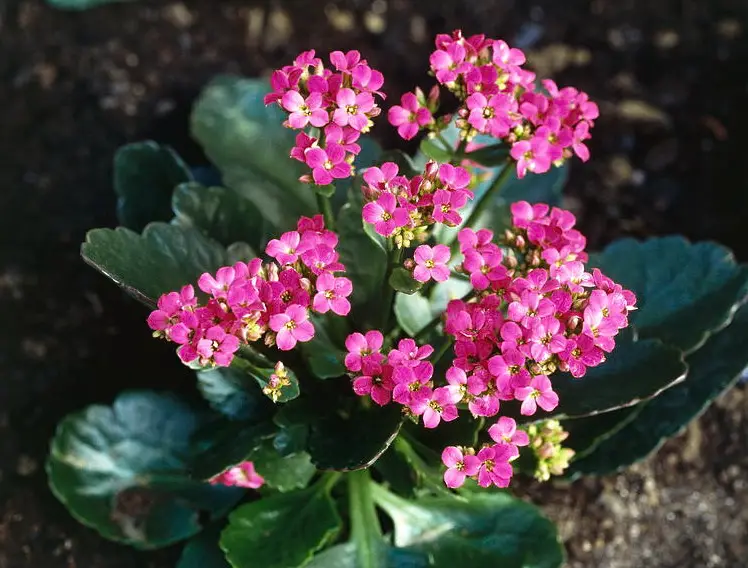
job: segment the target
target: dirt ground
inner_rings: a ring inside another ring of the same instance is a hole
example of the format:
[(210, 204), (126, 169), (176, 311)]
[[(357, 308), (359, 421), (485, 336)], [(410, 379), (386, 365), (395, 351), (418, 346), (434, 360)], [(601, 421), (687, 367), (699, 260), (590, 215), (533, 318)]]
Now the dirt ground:
[[(108, 401), (122, 389), (143, 386), (189, 390), (190, 379), (168, 347), (150, 339), (142, 310), (78, 259), (78, 246), (87, 228), (114, 225), (114, 200), (110, 182), (112, 153), (122, 143), (148, 137), (173, 144), (193, 164), (203, 157), (187, 139), (186, 115), (201, 86), (218, 72), (265, 73), (305, 49), (359, 49), (385, 76), (392, 99), (415, 84), (430, 86), (425, 70), (432, 34), (457, 28), (502, 38), (529, 51), (539, 72), (585, 89), (601, 104), (602, 116), (594, 132), (591, 163), (573, 167), (568, 200), (593, 244), (600, 246), (618, 236), (682, 232), (695, 239), (712, 238), (731, 246), (742, 260), (748, 260), (748, 240), (744, 236), (744, 217), (748, 209), (748, 142), (748, 4), (743, 0), (490, 0), (458, 2), (390, 0), (338, 2), (197, 0), (190, 2), (139, 1), (76, 13), (57, 12), (37, 0), (6, 0), (0, 3), (0, 310), (3, 325), (0, 334), (0, 568), (132, 568), (173, 566), (178, 548), (145, 555), (105, 541), (76, 523), (48, 491), (42, 464), (49, 439), (60, 417), (95, 401)], [(562, 486), (527, 487), (526, 491), (558, 522), (569, 552), (569, 565), (576, 568), (737, 568), (748, 565), (748, 394), (743, 386), (727, 394), (682, 436), (668, 443), (659, 454), (624, 474)], [(374, 133), (388, 143), (395, 139), (382, 124)]]

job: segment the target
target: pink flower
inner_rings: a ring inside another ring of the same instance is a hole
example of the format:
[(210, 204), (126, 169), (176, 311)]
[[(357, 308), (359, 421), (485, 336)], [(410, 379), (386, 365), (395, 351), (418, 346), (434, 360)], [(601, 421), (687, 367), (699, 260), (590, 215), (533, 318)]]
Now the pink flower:
[(466, 103), (469, 112), (468, 123), (480, 132), (490, 134), (497, 138), (502, 138), (508, 135), (515, 121), (509, 118), (509, 112), (515, 112), (516, 102), (513, 97), (500, 93), (487, 97), (481, 93), (474, 93), (467, 98)]
[(418, 346), (414, 339), (406, 338), (400, 340), (396, 349), (392, 349), (388, 355), (388, 360), (390, 365), (397, 366), (415, 367), (421, 364), (421, 362), (431, 356), (435, 349), (429, 344)]
[(368, 184), (369, 194), (373, 197), (378, 197), (381, 192), (390, 191), (392, 183), (399, 178), (397, 175), (399, 170), (398, 165), (393, 162), (385, 162), (379, 167), (373, 167), (367, 168), (363, 175), (364, 181)]
[(591, 337), (587, 335), (580, 335), (568, 339), (564, 350), (559, 353), (559, 357), (567, 365), (570, 372), (574, 377), (579, 378), (584, 376), (588, 367), (593, 367), (597, 366), (605, 360), (604, 351), (595, 345), (595, 340)]
[(208, 481), (213, 485), (219, 485), (257, 489), (261, 487), (265, 482), (264, 478), (256, 472), (253, 462), (249, 461), (245, 461), (215, 476)]
[(481, 463), (477, 475), (478, 484), (482, 487), (489, 487), (491, 484), (501, 488), (507, 487), (513, 474), (513, 469), (509, 462), (513, 459), (518, 456), (519, 453), (515, 445), (509, 444), (497, 444), (493, 446), (487, 446), (483, 448), (478, 452), (477, 456)]
[(472, 67), (470, 64), (465, 62), (466, 52), (464, 47), (458, 43), (452, 43), (444, 49), (440, 49), (433, 52), (430, 57), (430, 63), (438, 81), (443, 84), (451, 83), (455, 81), (459, 74), (469, 71)]
[(382, 365), (373, 358), (367, 358), (363, 363), (362, 371), (363, 375), (353, 380), (353, 389), (356, 394), (360, 396), (370, 396), (374, 402), (381, 406), (383, 406), (390, 402), (394, 385), (392, 378), (392, 368), (388, 365)]
[(405, 226), (409, 224), (410, 218), (408, 212), (404, 208), (398, 207), (396, 197), (390, 193), (382, 193), (376, 201), (368, 203), (364, 206), (362, 212), (364, 221), (374, 225), (375, 231), (382, 236), (389, 237), (397, 228)]
[(313, 303), (313, 309), (319, 313), (325, 313), (330, 310), (338, 315), (345, 316), (350, 312), (351, 307), (350, 303), (346, 298), (352, 293), (352, 283), (348, 278), (342, 277), (336, 277), (328, 272), (319, 275), (316, 282), (317, 293), (314, 298)]
[(434, 428), (438, 426), (441, 420), (448, 422), (454, 420), (458, 417), (458, 411), (456, 405), (458, 401), (447, 387), (441, 387), (434, 390), (430, 400), (417, 402), (411, 406), (411, 410), (416, 414), (422, 414), (424, 427), (429, 428)]
[(519, 49), (511, 48), (502, 40), (497, 40), (493, 42), (493, 63), (502, 68), (506, 68), (508, 66), (519, 66), (524, 64), (526, 60), (524, 53)]
[(427, 403), (432, 395), (432, 391), (429, 382), (433, 374), (433, 366), (429, 363), (423, 363), (413, 367), (401, 366), (394, 368), (393, 375), (394, 388), (392, 394), (393, 400), (404, 405), (410, 406)]
[(369, 122), (367, 115), (374, 107), (375, 103), (372, 94), (368, 92), (363, 92), (356, 94), (351, 88), (341, 88), (336, 97), (336, 103), (338, 108), (333, 112), (333, 121), (340, 126), (350, 126), (361, 133), (367, 130)]
[(288, 351), (294, 348), (297, 342), (306, 342), (312, 339), (314, 335), (314, 327), (308, 320), (308, 313), (306, 307), (295, 304), (288, 307), (284, 313), (274, 315), (270, 317), (269, 325), (271, 329), (277, 333), (276, 340), (276, 344), (280, 350)]
[(180, 292), (171, 292), (163, 295), (158, 299), (157, 306), (158, 309), (151, 312), (147, 319), (147, 322), (150, 328), (157, 331), (164, 331), (168, 333), (170, 327), (179, 321), (179, 315), (183, 308), (195, 306), (196, 300), (193, 285), (187, 285), (182, 288)]
[(298, 260), (298, 255), (297, 251), (300, 241), (300, 234), (295, 231), (291, 231), (282, 234), (280, 239), (272, 239), (268, 244), (265, 251), (268, 255), (276, 259), (281, 265), (292, 264)]
[(331, 143), (324, 149), (314, 146), (305, 151), (306, 164), (312, 169), (312, 174), (315, 184), (320, 185), (328, 185), (332, 183), (334, 179), (343, 179), (350, 176), (352, 171), (351, 165), (345, 161), (346, 153), (344, 149), (338, 144)]
[(442, 453), (442, 462), (448, 468), (444, 474), (444, 481), (447, 487), (454, 489), (462, 486), (467, 478), (476, 475), (481, 464), (481, 460), (474, 455), (469, 454), (465, 455), (458, 447), (450, 446), (444, 449)]
[(516, 421), (509, 417), (501, 417), (496, 423), (489, 427), (488, 432), (489, 436), (497, 443), (510, 443), (519, 446), (527, 446), (529, 442), (528, 434), (524, 431), (517, 429)]
[(507, 268), (501, 264), (502, 258), (501, 250), (499, 249), (496, 254), (481, 254), (473, 249), (467, 249), (464, 253), (463, 269), (470, 274), (471, 283), (476, 290), (486, 290), (493, 282), (503, 280), (507, 275)]
[(450, 191), (439, 189), (434, 193), (433, 200), (433, 211), (432, 215), (435, 221), (443, 223), (449, 226), (456, 226), (461, 223), (462, 218), (458, 212), (467, 202), (467, 195), (461, 191)]
[(447, 163), (439, 164), (438, 173), (439, 179), (445, 187), (451, 190), (467, 191), (466, 197), (471, 192), (468, 188), (471, 181), (471, 175), (469, 171), (461, 167), (457, 167)]
[(421, 245), (417, 247), (414, 253), (414, 258), (416, 265), (413, 271), (413, 278), (420, 282), (426, 282), (432, 279), (438, 282), (443, 282), (449, 279), (450, 271), (447, 265), (450, 258), (450, 251), (448, 246), (439, 244), (433, 247), (426, 245)]
[(334, 51), (329, 54), (330, 61), (338, 71), (350, 72), (358, 65), (361, 60), (360, 52), (356, 50), (351, 50), (346, 53), (339, 51)]
[(206, 363), (213, 363), (218, 366), (229, 366), (234, 356), (234, 352), (239, 348), (239, 340), (236, 336), (228, 334), (222, 327), (217, 325), (209, 328), (205, 333), (204, 337), (197, 342), (196, 350), (202, 361)]
[(432, 122), (433, 118), (430, 111), (426, 108), (421, 106), (415, 93), (409, 92), (402, 95), (401, 100), (401, 106), (397, 105), (390, 108), (388, 112), (388, 119), (391, 125), (397, 127), (398, 134), (405, 140), (409, 140), (416, 136), (420, 128)]
[(559, 402), (559, 397), (552, 389), (551, 381), (544, 375), (539, 375), (532, 378), (529, 386), (525, 387), (520, 387), (515, 389), (515, 398), (522, 401), (521, 410), (522, 415), (530, 416), (535, 414), (538, 405), (546, 411), (549, 412), (555, 409)]
[(198, 280), (198, 286), (201, 290), (217, 299), (225, 299), (228, 291), (235, 278), (235, 271), (233, 267), (223, 267), (218, 269), (215, 277), (208, 273), (202, 274)]
[(350, 334), (345, 341), (345, 346), (349, 353), (346, 356), (344, 362), (346, 367), (349, 371), (356, 372), (361, 371), (363, 358), (373, 353), (378, 353), (382, 346), (383, 342), (383, 336), (381, 332), (377, 330), (371, 330), (364, 335), (358, 332)]
[(550, 145), (547, 140), (534, 138), (530, 141), (524, 140), (514, 143), (510, 151), (511, 157), (516, 160), (517, 176), (520, 179), (524, 177), (528, 171), (534, 173), (538, 174), (547, 172), (551, 166), (551, 159), (549, 155)]
[(309, 124), (315, 127), (324, 127), (329, 121), (329, 115), (327, 110), (323, 106), (322, 94), (315, 92), (311, 93), (305, 100), (298, 91), (292, 90), (288, 90), (283, 96), (281, 100), (281, 104), (285, 110), (289, 111), (288, 125), (292, 128), (297, 129), (305, 128)]

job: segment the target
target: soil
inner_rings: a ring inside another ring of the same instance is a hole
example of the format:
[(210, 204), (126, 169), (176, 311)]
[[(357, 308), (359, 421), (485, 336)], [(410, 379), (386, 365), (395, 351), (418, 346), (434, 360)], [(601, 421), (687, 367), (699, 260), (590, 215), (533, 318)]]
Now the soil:
[[(0, 568), (117, 568), (173, 566), (179, 548), (145, 554), (107, 542), (74, 521), (48, 491), (42, 462), (56, 423), (66, 414), (94, 402), (108, 402), (122, 389), (140, 387), (190, 389), (189, 374), (177, 364), (170, 348), (152, 340), (143, 323), (144, 311), (80, 261), (77, 250), (87, 228), (115, 225), (110, 159), (118, 145), (148, 137), (173, 144), (188, 161), (198, 163), (203, 156), (187, 138), (187, 112), (200, 87), (217, 73), (264, 74), (304, 49), (360, 49), (386, 76), (392, 100), (416, 84), (431, 86), (424, 72), (433, 34), (457, 28), (502, 38), (529, 51), (531, 61), (541, 73), (587, 90), (603, 110), (594, 132), (591, 163), (573, 167), (567, 204), (579, 214), (582, 228), (596, 247), (622, 235), (645, 236), (679, 231), (694, 239), (715, 239), (733, 248), (741, 260), (748, 260), (743, 217), (748, 209), (746, 139), (741, 133), (748, 129), (748, 6), (744, 0), (566, 0), (453, 2), (390, 0), (338, 2), (197, 0), (190, 2), (144, 1), (106, 6), (79, 13), (55, 11), (38, 0), (6, 0), (0, 4), (0, 202), (1, 212), (0, 313), (4, 322), (0, 358)], [(572, 567), (738, 567), (748, 565), (748, 394), (744, 385), (725, 394), (706, 414), (652, 458), (622, 474), (560, 486), (532, 486), (526, 490), (560, 526)], [(396, 139), (383, 128), (376, 134), (391, 144)]]

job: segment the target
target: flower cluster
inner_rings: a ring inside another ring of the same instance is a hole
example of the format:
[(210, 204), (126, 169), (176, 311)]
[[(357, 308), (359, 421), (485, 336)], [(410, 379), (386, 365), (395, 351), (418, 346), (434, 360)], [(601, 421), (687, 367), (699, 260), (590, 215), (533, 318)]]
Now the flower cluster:
[(362, 177), (367, 184), (362, 188), (364, 196), (370, 201), (364, 205), (362, 213), (364, 221), (373, 225), (376, 232), (384, 237), (393, 237), (398, 247), (408, 247), (412, 240), (425, 237), (426, 228), (435, 223), (441, 223), (451, 227), (459, 225), (463, 219), (459, 212), (473, 196), (470, 188), (471, 176), (466, 169), (446, 163), (441, 165), (431, 161), (426, 164), (423, 173), (410, 179), (403, 175), (399, 175), (398, 165), (392, 162), (385, 162), (379, 167), (368, 168)]
[(266, 253), (278, 261), (264, 265), (259, 258), (220, 268), (214, 276), (206, 272), (198, 280), (199, 289), (209, 296), (207, 303), (199, 306), (193, 286), (187, 285), (181, 291), (164, 294), (158, 299), (158, 309), (149, 314), (148, 323), (155, 335), (179, 344), (178, 355), (186, 364), (196, 360), (202, 365), (229, 366), (241, 343), (255, 342), (264, 337), (265, 344), (285, 351), (293, 348), (297, 343), (312, 340), (315, 330), (309, 318), (309, 311), (347, 315), (350, 310), (349, 296), (352, 291), (351, 280), (335, 274), (344, 271), (337, 250), (338, 236), (325, 228), (322, 215), (313, 218), (301, 217), (295, 230), (267, 243)]
[[(465, 38), (458, 29), (450, 35), (441, 33), (436, 39), (436, 49), (430, 56), (431, 70), (439, 83), (456, 95), (462, 104), (457, 113), (457, 124), (464, 140), (469, 141), (477, 134), (486, 134), (504, 142), (510, 147), (510, 155), (516, 161), (517, 175), (521, 178), (528, 172), (543, 173), (575, 154), (584, 161), (589, 160), (589, 150), (583, 142), (591, 136), (589, 132), (599, 114), (597, 105), (590, 101), (587, 94), (571, 87), (561, 89), (551, 80), (541, 81), (542, 90), (535, 85), (535, 74), (523, 68), (525, 56), (521, 50), (509, 47), (506, 42), (477, 35)], [(432, 94), (428, 101), (417, 93), (405, 93), (401, 105), (390, 108), (389, 119), (404, 139), (413, 138), (420, 128), (440, 129), (440, 123), (432, 119), (438, 97)]]
[[(271, 78), (272, 92), (265, 96), (265, 104), (276, 103), (289, 114), (284, 126), (302, 131), (297, 135), (296, 144), (291, 151), (291, 157), (304, 163), (311, 169), (311, 173), (302, 177), (302, 181), (322, 186), (331, 184), (335, 180), (349, 177), (353, 174), (352, 161), (360, 151), (357, 141), (361, 133), (369, 132), (373, 119), (381, 112), (374, 96), (385, 97), (379, 90), (383, 84), (383, 75), (369, 67), (358, 51), (353, 50), (346, 53), (335, 51), (328, 56), (335, 71), (325, 67), (321, 59), (315, 56), (315, 50), (310, 50), (300, 54), (292, 64), (274, 72)], [(314, 135), (303, 131), (309, 128), (318, 129)]]
[(538, 481), (548, 481), (552, 475), (561, 475), (568, 467), (571, 460), (575, 454), (574, 450), (562, 446), (562, 442), (568, 438), (568, 432), (564, 430), (560, 422), (556, 420), (547, 420), (541, 422), (528, 425), (527, 432), (529, 439), (529, 448), (534, 454), (536, 461), (534, 476)]
[(238, 487), (254, 489), (260, 488), (265, 482), (264, 478), (257, 473), (253, 462), (249, 461), (245, 461), (233, 467), (232, 467), (210, 479), (209, 483), (213, 485), (222, 485), (232, 487)]

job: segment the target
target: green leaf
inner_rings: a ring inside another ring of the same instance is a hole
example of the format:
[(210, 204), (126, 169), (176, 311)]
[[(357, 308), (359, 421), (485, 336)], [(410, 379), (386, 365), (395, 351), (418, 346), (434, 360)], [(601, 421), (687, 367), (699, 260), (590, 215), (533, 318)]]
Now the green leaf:
[(570, 434), (564, 445), (575, 451), (574, 459), (578, 460), (593, 452), (597, 447), (624, 427), (630, 422), (635, 419), (639, 412), (643, 408), (644, 404), (638, 404), (633, 406), (582, 418), (563, 420), (564, 429)]
[(312, 558), (313, 554), (331, 542), (340, 531), (341, 521), (328, 491), (314, 486), (309, 489), (264, 497), (259, 500), (239, 507), (229, 517), (229, 523), (221, 535), (220, 546), (225, 551), (227, 559), (234, 568), (296, 568), (304, 565)]
[(234, 367), (216, 367), (216, 368), (197, 372), (197, 388), (213, 409), (233, 420), (252, 420), (257, 421), (268, 415), (272, 406), (263, 394), (254, 380), (243, 371)]
[(306, 450), (309, 432), (309, 428), (305, 421), (298, 421), (299, 417), (294, 415), (294, 410), (291, 405), (284, 405), (280, 407), (273, 420), (275, 424), (279, 426), (279, 430), (273, 441), (274, 448), (282, 456), (298, 453)]
[(669, 389), (656, 398), (641, 404), (636, 417), (611, 434), (600, 432), (605, 438), (587, 455), (572, 462), (568, 475), (575, 477), (584, 474), (603, 474), (619, 470), (645, 458), (656, 450), (670, 437), (674, 436), (706, 409), (716, 397), (736, 383), (748, 364), (748, 352), (744, 349), (748, 335), (748, 306), (744, 306), (737, 313), (732, 323), (722, 330), (712, 335), (702, 347), (687, 357), (689, 373), (683, 382)]
[(226, 264), (226, 251), (216, 242), (206, 238), (198, 231), (158, 222), (149, 224), (141, 235), (122, 227), (113, 230), (104, 228), (89, 231), (81, 248), (82, 257), (89, 264), (112, 280), (135, 298), (153, 307), (161, 294), (180, 289), (184, 284), (194, 283), (203, 272), (213, 272)]
[(379, 236), (365, 231), (368, 224), (363, 222), (361, 200), (359, 191), (359, 196), (352, 195), (349, 202), (341, 208), (337, 221), (337, 229), (340, 239), (338, 247), (341, 262), (346, 266), (346, 277), (353, 282), (353, 293), (350, 299), (354, 306), (360, 306), (366, 303), (380, 293), (385, 276), (387, 265), (387, 254)]
[(189, 479), (192, 451), (190, 437), (206, 418), (173, 397), (149, 391), (137, 391), (121, 394), (111, 407), (94, 405), (79, 413), (70, 415), (61, 422), (52, 443), (46, 466), (51, 490), (80, 522), (95, 529), (104, 537), (144, 549), (161, 547), (197, 534), (202, 528), (202, 522), (222, 516), (240, 499), (244, 491), (234, 488), (216, 487)]
[(180, 184), (174, 192), (171, 205), (175, 215), (174, 224), (185, 227), (193, 227), (226, 247), (238, 241), (247, 242), (258, 251), (263, 247), (267, 228), (265, 221), (255, 205), (250, 201), (233, 190), (222, 187), (207, 187), (195, 182)]
[(176, 568), (231, 568), (226, 560), (224, 554), (218, 544), (220, 533), (219, 525), (214, 525), (205, 530), (197, 536), (192, 538), (184, 547)]
[(336, 346), (330, 336), (328, 325), (335, 325), (331, 318), (338, 318), (336, 322), (342, 322), (338, 316), (331, 314), (325, 317), (312, 316), (312, 320), (315, 327), (315, 336), (311, 341), (299, 344), (300, 348), (311, 371), (315, 376), (321, 379), (327, 379), (339, 377), (346, 374), (346, 369), (343, 363), (346, 352)]
[(351, 408), (334, 410), (319, 409), (319, 413), (310, 417), (310, 430), (308, 449), (314, 463), (320, 469), (346, 471), (361, 469), (371, 466), (386, 450), (398, 434), (402, 419), (400, 410), (393, 405), (373, 408), (360, 406), (357, 399)]
[(409, 295), (401, 293), (397, 293), (395, 297), (394, 308), (394, 312), (398, 323), (405, 332), (412, 336), (415, 335), (425, 327), (432, 319), (432, 313), (430, 304), (428, 300), (420, 294), (415, 294)]
[(629, 406), (653, 397), (683, 380), (688, 369), (683, 360), (682, 352), (655, 339), (648, 339), (633, 341), (628, 334), (621, 334), (617, 339), (616, 347), (603, 364), (589, 370), (583, 378), (575, 378), (565, 373), (559, 373), (553, 376), (553, 388), (558, 393), (560, 400), (558, 407), (549, 415), (544, 415), (542, 419), (586, 416)]
[(264, 478), (267, 486), (282, 492), (286, 492), (306, 487), (316, 472), (316, 469), (310, 460), (309, 453), (301, 452), (285, 455), (281, 455), (275, 447), (273, 440), (267, 440), (249, 455), (248, 459), (254, 462), (258, 473)]
[(305, 166), (289, 157), (290, 150), (295, 144), (295, 132), (282, 126), (286, 114), (276, 105), (264, 106), (263, 97), (271, 89), (265, 80), (223, 76), (215, 79), (205, 88), (195, 106), (191, 118), (191, 133), (201, 145), (209, 158), (220, 170), (226, 185), (252, 201), (277, 232), (292, 230), (300, 216), (314, 214), (316, 210), (314, 191), (310, 185), (299, 182), (298, 178), (307, 171)]
[(491, 144), (470, 152), (466, 154), (465, 158), (472, 161), (476, 162), (482, 166), (487, 167), (492, 167), (503, 166), (508, 162), (510, 147), (502, 142), (497, 144)]
[(697, 349), (710, 334), (728, 324), (738, 306), (748, 295), (748, 267), (737, 264), (731, 252), (722, 246), (707, 242), (692, 244), (681, 237), (653, 238), (643, 242), (630, 239), (617, 240), (598, 255), (593, 255), (590, 264), (597, 266), (608, 276), (637, 294), (637, 310), (631, 314), (630, 319), (642, 338), (656, 337), (687, 352)]
[(117, 208), (118, 219), (122, 225), (139, 232), (151, 221), (168, 221), (171, 217), (171, 200), (173, 191), (178, 185), (193, 180), (190, 170), (177, 154), (169, 146), (162, 146), (152, 141), (146, 141), (126, 145), (118, 149), (114, 158), (114, 190), (118, 197)]
[(437, 138), (425, 137), (420, 144), (420, 150), (427, 158), (440, 163), (449, 162), (452, 158), (453, 152), (444, 147), (444, 146)]
[(238, 262), (243, 262), (247, 263), (258, 256), (254, 249), (249, 244), (242, 242), (234, 242), (226, 248), (227, 261), (230, 266)]
[(423, 283), (415, 280), (410, 271), (402, 267), (397, 267), (392, 272), (389, 279), (390, 286), (397, 291), (406, 294), (413, 294), (423, 287)]
[(131, 0), (47, 0), (47, 3), (52, 7), (64, 10), (79, 11), (85, 10), (91, 8), (108, 4), (112, 4), (133, 1)]
[(564, 560), (564, 553), (553, 523), (542, 516), (539, 510), (532, 505), (503, 493), (472, 493), (467, 497), (435, 497), (409, 501), (396, 496), (376, 485), (373, 497), (392, 519), (395, 527), (394, 544), (409, 551), (423, 553), (428, 559), (428, 565), (438, 568), (457, 565), (474, 566), (499, 566), (503, 568), (559, 568)]

